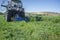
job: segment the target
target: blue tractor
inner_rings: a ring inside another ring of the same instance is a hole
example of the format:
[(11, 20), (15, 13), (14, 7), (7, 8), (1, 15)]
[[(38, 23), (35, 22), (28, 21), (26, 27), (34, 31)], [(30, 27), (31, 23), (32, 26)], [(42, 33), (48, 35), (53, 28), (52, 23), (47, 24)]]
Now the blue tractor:
[(4, 7), (7, 9), (5, 13), (4, 12), (4, 17), (7, 22), (13, 21), (16, 20), (16, 21), (27, 20), (25, 16), (25, 13), (22, 2), (20, 1), (22, 0), (9, 0), (8, 3), (8, 5), (2, 5), (4, 4), (0, 5)]

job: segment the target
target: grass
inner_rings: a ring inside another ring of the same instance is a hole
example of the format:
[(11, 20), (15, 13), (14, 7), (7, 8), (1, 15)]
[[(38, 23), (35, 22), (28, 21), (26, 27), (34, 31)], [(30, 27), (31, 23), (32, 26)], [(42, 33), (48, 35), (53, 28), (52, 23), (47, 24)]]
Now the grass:
[(15, 21), (11, 22), (6, 22), (3, 17), (3, 16), (0, 15), (0, 40), (60, 40), (60, 16), (42, 16), (42, 17), (41, 21), (32, 21), (25, 23), (27, 22), (23, 21), (17, 22), (19, 21), (15, 22), (17, 21), (13, 22)]

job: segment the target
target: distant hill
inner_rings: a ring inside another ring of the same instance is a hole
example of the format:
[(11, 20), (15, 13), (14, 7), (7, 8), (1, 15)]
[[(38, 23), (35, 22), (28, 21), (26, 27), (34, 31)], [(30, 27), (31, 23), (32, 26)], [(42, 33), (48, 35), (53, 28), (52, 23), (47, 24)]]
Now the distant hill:
[[(56, 16), (60, 15), (60, 13), (54, 12), (27, 12), (24, 14), (29, 16), (32, 15), (45, 15), (52, 16)], [(0, 12), (0, 16), (1, 15), (4, 13)]]
[(36, 15), (34, 14), (39, 15), (45, 15), (52, 16), (56, 16), (60, 15), (60, 13), (54, 12), (29, 12), (31, 13), (27, 12), (26, 15)]

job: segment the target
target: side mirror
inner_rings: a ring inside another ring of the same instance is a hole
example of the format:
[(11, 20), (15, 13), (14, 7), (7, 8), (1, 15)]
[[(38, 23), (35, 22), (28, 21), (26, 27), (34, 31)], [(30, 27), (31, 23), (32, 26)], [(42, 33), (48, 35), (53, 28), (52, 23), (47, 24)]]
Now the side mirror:
[(2, 5), (0, 6), (4, 7), (6, 7), (8, 6)]

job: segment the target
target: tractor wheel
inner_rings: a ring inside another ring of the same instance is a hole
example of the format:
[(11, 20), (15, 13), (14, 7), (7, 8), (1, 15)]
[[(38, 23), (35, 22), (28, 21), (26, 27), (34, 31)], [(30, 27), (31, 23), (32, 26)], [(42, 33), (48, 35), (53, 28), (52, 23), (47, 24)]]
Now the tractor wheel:
[(19, 11), (18, 15), (22, 17), (25, 17), (25, 12), (23, 7), (21, 11)]
[(11, 16), (9, 15), (5, 15), (5, 20), (8, 22), (12, 21), (11, 20)]
[(25, 14), (23, 10), (21, 13), (22, 18), (23, 17), (25, 17)]

